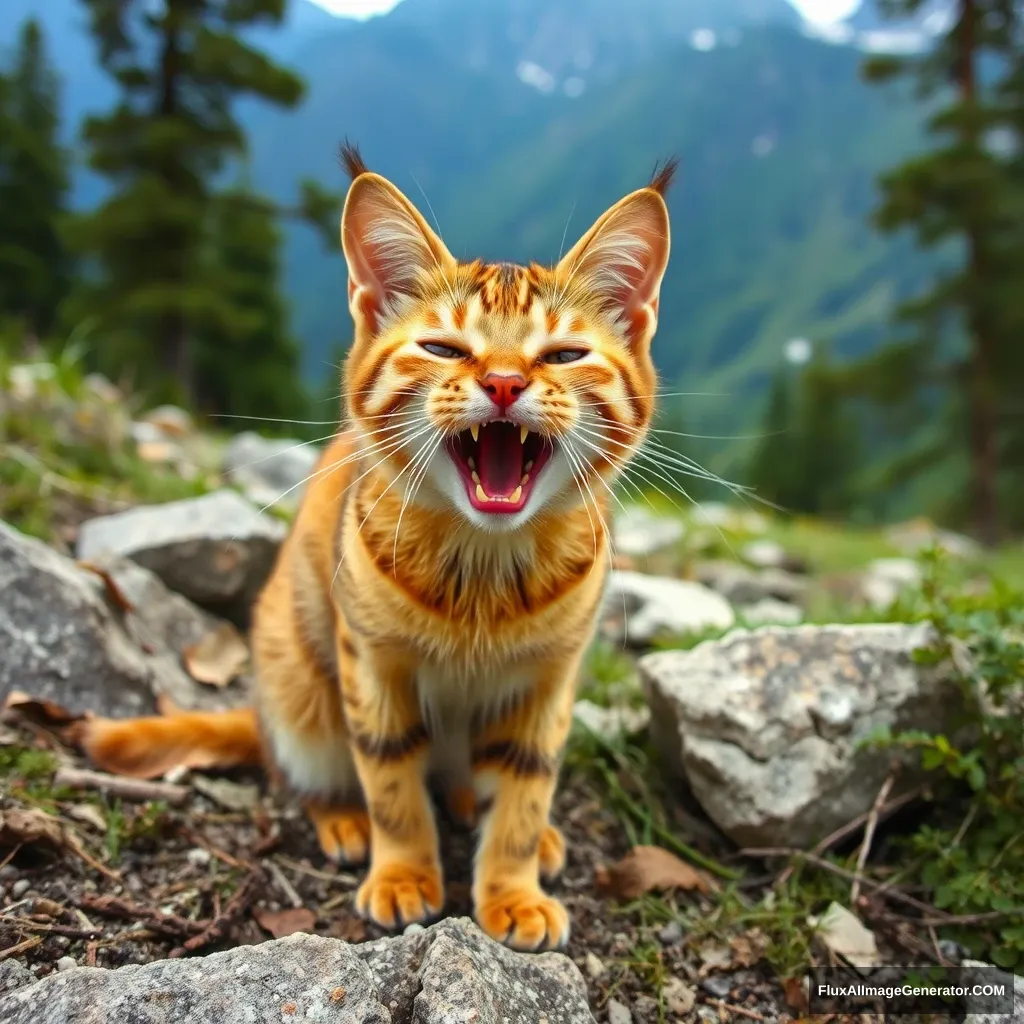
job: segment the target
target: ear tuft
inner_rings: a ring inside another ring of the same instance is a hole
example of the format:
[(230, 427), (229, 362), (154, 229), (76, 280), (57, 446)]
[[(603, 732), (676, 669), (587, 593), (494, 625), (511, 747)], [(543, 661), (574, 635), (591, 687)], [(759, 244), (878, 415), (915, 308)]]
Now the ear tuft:
[(346, 138), (339, 147), (339, 160), (349, 177), (353, 181), (362, 174), (367, 173), (368, 169), (357, 146)]
[(665, 196), (673, 182), (679, 166), (679, 159), (674, 156), (656, 164), (649, 183), (647, 187), (655, 191), (661, 196)]

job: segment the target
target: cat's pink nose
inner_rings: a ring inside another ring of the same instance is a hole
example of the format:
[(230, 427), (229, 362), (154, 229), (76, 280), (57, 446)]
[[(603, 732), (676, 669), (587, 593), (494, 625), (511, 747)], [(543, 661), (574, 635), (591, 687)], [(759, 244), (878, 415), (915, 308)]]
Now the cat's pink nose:
[(527, 386), (527, 380), (519, 374), (508, 374), (488, 373), (481, 382), (481, 386), (503, 413), (516, 402)]

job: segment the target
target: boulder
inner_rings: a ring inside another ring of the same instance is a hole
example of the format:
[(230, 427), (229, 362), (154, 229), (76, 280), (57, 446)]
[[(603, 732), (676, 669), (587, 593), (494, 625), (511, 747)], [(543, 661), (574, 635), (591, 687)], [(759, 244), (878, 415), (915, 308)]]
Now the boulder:
[(685, 535), (685, 525), (680, 519), (667, 516), (658, 516), (642, 507), (632, 506), (614, 520), (614, 544), (616, 552), (633, 559), (640, 558), (677, 545)]
[(719, 593), (732, 603), (738, 605), (751, 605), (767, 598), (794, 603), (802, 600), (808, 588), (807, 580), (781, 569), (753, 570), (736, 562), (725, 560), (708, 560), (695, 563), (692, 570), (694, 578), (706, 586)]
[(719, 595), (698, 583), (625, 571), (610, 572), (605, 597), (602, 631), (611, 642), (642, 646), (648, 645), (659, 636), (676, 636), (729, 628), (735, 623), (735, 616), (730, 604)]
[(269, 575), (286, 530), (284, 524), (257, 511), (246, 499), (232, 490), (222, 490), (201, 497), (138, 508), (86, 521), (79, 530), (77, 557), (88, 561), (110, 554), (127, 557), (156, 574), (171, 589), (203, 607), (220, 612), (238, 622), (247, 622), (251, 605)]
[(277, 505), (287, 509), (297, 508), (304, 490), (305, 482), (314, 469), (322, 451), (316, 445), (291, 439), (268, 439), (252, 431), (241, 433), (232, 438), (223, 453), (222, 471), (228, 480), (243, 490), (250, 499), (261, 507)]
[(469, 920), (446, 920), (418, 934), (356, 945), (304, 933), (193, 959), (170, 960), (112, 970), (82, 968), (53, 975), (0, 996), (0, 1019), (7, 1024), (101, 1024), (115, 1020), (141, 1024), (277, 1024), (289, 1020), (343, 1024), (445, 1024), (473, 1021), (479, 1024), (545, 1021), (561, 1024), (593, 1024), (582, 974), (565, 955), (551, 953), (536, 955), (515, 953), (487, 938)]
[(962, 962), (964, 977), (974, 983), (1012, 986), (1013, 992), (1012, 1000), (986, 994), (980, 996), (970, 995), (966, 998), (967, 1012), (964, 1018), (964, 1024), (1024, 1024), (1024, 977), (1017, 976), (986, 963), (967, 959)]
[(738, 630), (721, 639), (706, 642), (691, 650), (650, 654), (639, 661), (640, 678), (651, 707), (651, 735), (670, 765), (682, 775), (710, 818), (739, 845), (808, 847), (871, 807), (895, 757), (904, 762), (896, 790), (914, 785), (922, 777), (917, 752), (861, 745), (881, 728), (949, 733), (963, 708), (961, 691), (951, 664), (917, 664), (914, 651), (935, 645), (936, 634), (930, 625), (871, 624), (842, 626), (763, 627), (755, 631)]
[[(153, 713), (158, 695), (165, 695), (181, 707), (219, 707), (245, 701), (245, 684), (236, 683), (222, 691), (212, 691), (191, 680), (180, 663), (183, 646), (199, 639), (217, 621), (166, 590), (157, 578), (137, 565), (116, 559), (107, 560), (102, 567), (112, 580), (118, 598), (112, 601), (104, 578), (0, 521), (0, 701), (19, 690), (34, 698), (52, 701), (76, 713), (88, 711), (115, 717)], [(119, 606), (126, 602), (133, 606), (130, 612)]]

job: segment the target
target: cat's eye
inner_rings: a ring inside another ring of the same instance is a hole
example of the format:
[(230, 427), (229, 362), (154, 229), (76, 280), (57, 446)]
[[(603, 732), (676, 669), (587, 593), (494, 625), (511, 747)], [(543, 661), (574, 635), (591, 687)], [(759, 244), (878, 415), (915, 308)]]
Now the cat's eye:
[(548, 353), (543, 356), (543, 362), (550, 364), (563, 364), (577, 361), (583, 358), (588, 354), (588, 350), (575, 348), (577, 349), (562, 349), (553, 351)]
[(420, 346), (426, 351), (441, 358), (451, 359), (462, 358), (467, 354), (464, 351), (456, 347), (440, 343), (432, 342), (420, 342)]

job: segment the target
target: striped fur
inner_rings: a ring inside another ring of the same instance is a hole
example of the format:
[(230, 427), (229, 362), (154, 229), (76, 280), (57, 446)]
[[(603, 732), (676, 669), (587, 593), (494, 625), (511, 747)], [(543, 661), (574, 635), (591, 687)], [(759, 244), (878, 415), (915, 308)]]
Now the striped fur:
[[(356, 335), (345, 367), (346, 425), (323, 454), (255, 613), (252, 637), (257, 681), (256, 714), (186, 715), (123, 722), (97, 721), (89, 728), (85, 745), (99, 765), (148, 776), (176, 764), (264, 763), (304, 802), (326, 855), (350, 862), (371, 861), (356, 903), (362, 912), (386, 928), (426, 919), (442, 911), (444, 894), (428, 776), (441, 780), (452, 815), (480, 827), (473, 890), (477, 918), (487, 933), (520, 949), (552, 948), (566, 941), (570, 922), (562, 905), (542, 890), (539, 878), (555, 876), (565, 860), (564, 841), (548, 819), (561, 752), (570, 728), (577, 668), (595, 627), (609, 555), (606, 527), (608, 489), (651, 423), (656, 378), (648, 353), (670, 241), (663, 192), (672, 168), (610, 209), (556, 267), (457, 262), (407, 199), (391, 183), (369, 172), (351, 147), (344, 157), (355, 176), (341, 224)], [(520, 381), (508, 415), (551, 450), (517, 511), (482, 511), (444, 442), (500, 418), (486, 383), (494, 373)]]

